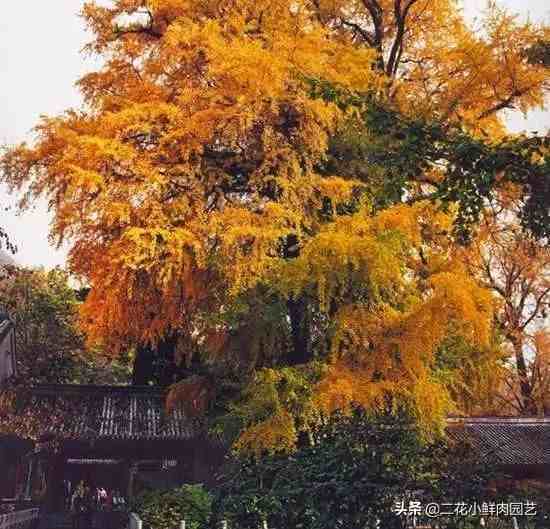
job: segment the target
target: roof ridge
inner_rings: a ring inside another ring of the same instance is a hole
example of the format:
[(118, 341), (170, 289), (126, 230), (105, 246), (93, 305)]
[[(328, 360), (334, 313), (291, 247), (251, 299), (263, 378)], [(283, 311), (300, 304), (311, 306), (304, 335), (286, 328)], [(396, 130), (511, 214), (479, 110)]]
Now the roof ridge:
[(550, 417), (500, 417), (497, 416), (493, 417), (451, 417), (447, 418), (447, 423), (454, 423), (461, 424), (459, 423), (472, 424), (488, 424), (486, 423), (502, 424), (550, 424)]
[(136, 385), (105, 385), (83, 384), (38, 384), (31, 387), (30, 390), (37, 393), (50, 393), (54, 392), (58, 394), (77, 392), (108, 393), (134, 393), (161, 394), (165, 393), (169, 390), (158, 386)]

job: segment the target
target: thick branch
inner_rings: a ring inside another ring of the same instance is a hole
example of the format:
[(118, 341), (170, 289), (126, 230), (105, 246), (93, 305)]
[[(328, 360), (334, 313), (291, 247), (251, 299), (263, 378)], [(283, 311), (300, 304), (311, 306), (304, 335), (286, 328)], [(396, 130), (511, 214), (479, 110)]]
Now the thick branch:
[(353, 23), (346, 20), (342, 20), (342, 24), (350, 28), (355, 32), (359, 34), (365, 41), (370, 46), (375, 47), (375, 40), (374, 36), (367, 31), (362, 28), (359, 24)]
[(394, 5), (394, 14), (397, 31), (391, 49), (390, 54), (386, 68), (386, 72), (388, 76), (394, 76), (397, 70), (399, 60), (403, 49), (405, 32), (406, 30), (406, 20), (411, 7), (418, 0), (409, 0), (403, 9), (401, 7), (401, 0), (395, 0)]
[(377, 0), (362, 0), (362, 3), (369, 13), (372, 19), (374, 28), (374, 41), (373, 46), (378, 52), (378, 64), (380, 69), (384, 71), (384, 63), (382, 43), (384, 34), (383, 21), (383, 11)]
[(136, 24), (130, 26), (126, 28), (122, 28), (117, 25), (115, 32), (117, 35), (134, 33), (135, 34), (145, 34), (155, 38), (162, 38), (162, 33), (155, 30), (154, 27), (154, 20), (153, 15), (150, 10), (146, 10), (139, 13), (140, 14), (146, 14), (148, 17), (148, 23), (143, 25)]
[(478, 117), (478, 119), (484, 119), (488, 117), (497, 112), (506, 108), (512, 108), (512, 104), (515, 98), (520, 97), (529, 91), (529, 87), (521, 90), (517, 89), (512, 92), (510, 96), (493, 106), (481, 113)]

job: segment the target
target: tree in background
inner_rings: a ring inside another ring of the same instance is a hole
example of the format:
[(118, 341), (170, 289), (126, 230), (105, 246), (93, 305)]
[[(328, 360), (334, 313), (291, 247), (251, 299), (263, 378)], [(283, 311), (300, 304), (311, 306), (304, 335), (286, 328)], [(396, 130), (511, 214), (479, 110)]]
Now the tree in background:
[(15, 253), (16, 248), (11, 242), (8, 234), (1, 226), (0, 228), (0, 248), (1, 250), (4, 245), (11, 253)]
[[(79, 80), (87, 107), (39, 123), (37, 144), (14, 147), (2, 159), (3, 179), (14, 188), (30, 187), (27, 199), (46, 195), (54, 212), (53, 237), (71, 241), (70, 270), (92, 287), (80, 315), (89, 340), (114, 354), (140, 344), (175, 338), (174, 354), (191, 373), (173, 389), (171, 400), (182, 398), (194, 414), (208, 412), (213, 402), (232, 411), (238, 447), (248, 450), (293, 448), (321, 414), (358, 403), (372, 408), (390, 399), (412, 406), (419, 422), (433, 430), (447, 412), (461, 407), (454, 388), (485, 377), (501, 359), (492, 350), (493, 298), (456, 258), (456, 228), (475, 223), (487, 198), (506, 181), (517, 182), (525, 196), (524, 225), (542, 237), (548, 230), (547, 138), (505, 138), (498, 111), (516, 105), (525, 110), (542, 102), (549, 75), (543, 61), (530, 59), (528, 51), (547, 37), (547, 28), (520, 23), (504, 11), (491, 7), (481, 33), (468, 29), (455, 2), (381, 1), (235, 0), (231, 2), (167, 0), (118, 0), (106, 7), (87, 1), (82, 14), (95, 36), (88, 49), (104, 57), (105, 67)], [(474, 351), (487, 351), (485, 363), (475, 363)], [(458, 368), (466, 354), (474, 373)]]
[(550, 250), (546, 241), (539, 241), (529, 236), (520, 228), (518, 220), (519, 200), (517, 189), (509, 189), (506, 193), (502, 193), (489, 209), (485, 210), (479, 231), (472, 243), (464, 252), (464, 258), (470, 268), (499, 299), (499, 306), (495, 314), (498, 328), (512, 354), (512, 361), (506, 381), (506, 402), (514, 412), (528, 415), (548, 413), (548, 403), (550, 396), (548, 333), (550, 301)]
[(84, 337), (76, 326), (79, 303), (74, 289), (69, 285), (69, 275), (59, 268), (48, 271), (40, 269), (33, 270), (17, 268), (13, 274), (2, 283), (0, 291), (0, 303), (7, 308), (16, 326), (17, 360), (17, 372), (18, 382), (27, 385), (38, 383), (118, 383), (127, 380), (128, 374), (123, 365), (102, 359), (101, 355), (87, 349), (84, 342)]

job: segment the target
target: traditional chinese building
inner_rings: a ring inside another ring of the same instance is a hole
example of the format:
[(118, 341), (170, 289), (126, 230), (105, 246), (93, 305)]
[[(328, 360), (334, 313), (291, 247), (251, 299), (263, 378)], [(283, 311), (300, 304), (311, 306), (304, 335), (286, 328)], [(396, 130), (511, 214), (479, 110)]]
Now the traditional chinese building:
[(48, 385), (32, 388), (19, 411), (23, 414), (32, 409), (34, 420), (43, 425), (33, 451), (25, 456), (26, 475), (22, 477), (26, 495), (40, 501), (46, 509), (56, 513), (66, 508), (67, 490), (82, 480), (91, 485), (116, 490), (128, 499), (144, 487), (167, 487), (185, 483), (213, 483), (216, 469), (220, 467), (224, 456), (223, 446), (208, 436), (201, 425), (185, 416), (181, 408), (168, 411), (165, 406), (165, 392), (152, 387), (120, 386)]
[(0, 312), (0, 384), (7, 379), (16, 373), (16, 360), (15, 331), (15, 327), (8, 314), (4, 312)]
[(516, 479), (538, 479), (550, 483), (550, 418), (532, 418), (514, 417), (510, 418), (488, 417), (478, 418), (460, 418), (448, 419), (448, 435), (455, 439), (469, 442), (482, 456), (496, 461), (500, 467)]
[[(166, 410), (165, 392), (148, 386), (114, 386), (48, 385), (34, 388), (22, 402), (20, 411), (23, 415), (31, 409), (35, 420), (41, 424), (41, 432), (32, 450), (19, 444), (19, 468), (25, 468), (5, 479), (16, 480), (9, 487), (37, 500), (51, 513), (66, 510), (67, 489), (82, 480), (91, 485), (117, 490), (128, 499), (144, 488), (170, 487), (185, 483), (199, 483), (214, 484), (216, 472), (222, 465), (227, 448), (207, 435), (203, 426), (186, 416), (181, 408)], [(448, 420), (447, 433), (451, 438), (469, 441), (481, 455), (496, 461), (516, 479), (533, 479), (550, 484), (550, 418), (468, 418)]]
[[(22, 468), (16, 463), (27, 450), (31, 447), (30, 443), (22, 443), (15, 437), (0, 434), (0, 498), (15, 495), (15, 482), (18, 481), (18, 474), (23, 472)], [(0, 388), (5, 381), (16, 374), (15, 326), (7, 313), (0, 312)], [(0, 265), (2, 260), (0, 255)]]

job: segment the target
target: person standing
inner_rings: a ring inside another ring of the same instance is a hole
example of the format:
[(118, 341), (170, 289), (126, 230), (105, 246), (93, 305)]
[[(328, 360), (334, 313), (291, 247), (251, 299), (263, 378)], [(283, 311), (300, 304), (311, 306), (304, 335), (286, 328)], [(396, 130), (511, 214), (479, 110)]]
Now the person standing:
[(92, 489), (90, 486), (86, 486), (85, 488), (83, 504), (83, 529), (88, 529), (92, 528), (93, 524), (94, 501), (94, 497)]
[(81, 480), (75, 489), (71, 499), (72, 522), (73, 529), (83, 529), (82, 525), (82, 514), (84, 506), (84, 495), (85, 489), (84, 482)]
[(71, 510), (72, 496), (72, 485), (70, 480), (64, 478), (63, 483), (63, 506), (65, 510)]

